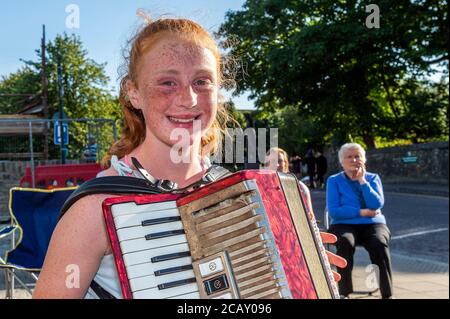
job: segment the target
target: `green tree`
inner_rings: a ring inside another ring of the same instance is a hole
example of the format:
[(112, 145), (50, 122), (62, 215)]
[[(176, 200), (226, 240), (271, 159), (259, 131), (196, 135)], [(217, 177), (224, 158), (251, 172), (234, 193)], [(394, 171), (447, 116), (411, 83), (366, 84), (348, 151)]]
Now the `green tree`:
[[(109, 79), (105, 74), (104, 68), (106, 64), (100, 64), (89, 58), (80, 38), (74, 35), (57, 35), (55, 39), (46, 44), (47, 64), (49, 119), (53, 117), (58, 110), (59, 101), (58, 96), (57, 66), (59, 61), (62, 67), (63, 98), (64, 112), (68, 118), (76, 119), (83, 118), (101, 118), (117, 120), (121, 114), (117, 98), (111, 95), (106, 88)], [(0, 93), (31, 93), (39, 96), (41, 92), (41, 76), (42, 68), (40, 60), (42, 50), (38, 49), (36, 53), (38, 57), (37, 61), (25, 61), (25, 66), (7, 77), (3, 77), (0, 83)], [(70, 142), (69, 157), (79, 158), (83, 148), (86, 144), (89, 126), (84, 123), (78, 123), (70, 122), (69, 127), (69, 136)], [(0, 113), (14, 113), (23, 106), (18, 97), (8, 97), (0, 101)], [(112, 140), (112, 127), (106, 125), (97, 130), (97, 142), (106, 145), (110, 144)], [(58, 147), (51, 147), (50, 152), (57, 157), (59, 153)]]
[(410, 80), (401, 87), (400, 98), (404, 99), (404, 104), (409, 109), (403, 113), (401, 123), (403, 126), (398, 130), (403, 133), (403, 138), (411, 140), (415, 143), (427, 141), (431, 137), (438, 139), (448, 139), (448, 110), (449, 100), (448, 82), (443, 82), (425, 85), (416, 81)]
[[(349, 135), (361, 138), (368, 147), (376, 147), (376, 137), (383, 136), (394, 139), (403, 136), (404, 132), (395, 129), (407, 125), (403, 122), (415, 116), (414, 112), (422, 112), (426, 105), (421, 108), (409, 106), (415, 101), (412, 97), (417, 91), (403, 88), (409, 78), (416, 79), (433, 73), (437, 66), (444, 67), (448, 75), (448, 18), (446, 1), (393, 1), (383, 0), (377, 1), (381, 15), (381, 28), (367, 29), (366, 18), (370, 15), (365, 10), (370, 1), (344, 1), (322, 0), (309, 1), (289, 0), (247, 0), (242, 10), (227, 13), (225, 22), (220, 28), (217, 34), (223, 38), (223, 44), (233, 43), (230, 53), (242, 60), (244, 72), (238, 75), (238, 94), (249, 89), (259, 109), (269, 113), (288, 106), (297, 108), (305, 120), (310, 120), (323, 131), (322, 144), (326, 138), (340, 141)], [(427, 131), (431, 138), (443, 135), (447, 121), (437, 132)], [(446, 106), (441, 104), (433, 106), (443, 110)], [(410, 99), (405, 98), (404, 93), (409, 93)]]
[(228, 127), (233, 128), (239, 127), (244, 128), (248, 125), (247, 124), (245, 117), (242, 112), (236, 109), (234, 102), (230, 100), (224, 103), (225, 108), (227, 112), (227, 113), (230, 117), (229, 123), (227, 125)]
[[(2, 76), (0, 80), (0, 114), (7, 114), (16, 112), (21, 107), (22, 107), (34, 97), (41, 89), (40, 76), (37, 72), (28, 66), (23, 66), (18, 71), (7, 76)], [(25, 94), (29, 95), (31, 96), (25, 96)]]

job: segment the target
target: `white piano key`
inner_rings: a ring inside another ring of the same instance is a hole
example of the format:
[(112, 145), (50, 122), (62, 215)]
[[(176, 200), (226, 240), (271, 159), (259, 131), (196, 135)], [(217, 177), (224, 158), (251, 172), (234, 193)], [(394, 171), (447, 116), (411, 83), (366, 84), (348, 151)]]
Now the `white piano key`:
[(179, 258), (171, 260), (155, 263), (149, 262), (144, 264), (140, 264), (127, 267), (127, 273), (129, 279), (151, 275), (153, 275), (155, 271), (164, 269), (169, 268), (187, 265), (192, 265), (192, 257), (182, 257), (184, 258)]
[(167, 298), (168, 299), (200, 299), (200, 295), (199, 292), (194, 292), (192, 293), (184, 294), (171, 297)]
[[(140, 290), (155, 288), (159, 285), (164, 283), (168, 283), (172, 282), (191, 278), (195, 278), (195, 275), (192, 269), (179, 272), (173, 273), (161, 276), (156, 276), (152, 275), (148, 276), (131, 279), (129, 281), (132, 293), (133, 292)], [(178, 286), (181, 287), (183, 286)], [(171, 289), (173, 288), (168, 288)]]
[(119, 215), (116, 217), (114, 219), (116, 229), (125, 228), (123, 227), (141, 226), (142, 221), (159, 218), (168, 217), (176, 217), (180, 216), (178, 209), (168, 209), (170, 210), (158, 211), (154, 211), (137, 213), (124, 215)]
[(165, 202), (160, 202), (156, 203), (148, 204), (137, 205), (136, 203), (132, 202), (117, 204), (111, 206), (111, 210), (113, 217), (132, 214), (136, 214), (154, 211), (159, 211), (163, 210), (176, 209), (176, 201), (169, 201)]
[[(159, 248), (143, 250), (124, 254), (123, 257), (125, 264), (127, 267), (151, 261), (151, 258), (154, 257), (175, 253), (190, 251), (189, 247), (187, 243), (180, 244), (169, 246), (159, 247)], [(160, 263), (155, 263), (156, 265)]]
[(184, 229), (181, 221), (177, 222), (173, 222), (161, 224), (152, 225), (148, 226), (140, 226), (124, 228), (117, 230), (117, 234), (120, 241), (130, 240), (132, 239), (145, 238), (145, 236), (149, 234), (161, 232)]
[(187, 243), (187, 239), (185, 234), (180, 235), (172, 236), (157, 239), (147, 240), (144, 237), (137, 239), (128, 240), (120, 242), (121, 249), (123, 254), (150, 249), (162, 247), (172, 245)]
[(132, 296), (136, 299), (158, 299), (169, 298), (177, 296), (184, 294), (188, 294), (198, 292), (198, 288), (197, 283), (192, 283), (185, 285), (181, 286), (167, 289), (160, 290), (157, 288), (153, 288), (134, 292)]

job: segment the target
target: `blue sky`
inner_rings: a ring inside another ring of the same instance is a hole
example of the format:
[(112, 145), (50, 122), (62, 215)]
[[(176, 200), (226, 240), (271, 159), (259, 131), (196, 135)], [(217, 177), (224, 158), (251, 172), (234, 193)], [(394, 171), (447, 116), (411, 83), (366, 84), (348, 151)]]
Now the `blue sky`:
[[(54, 39), (55, 35), (65, 32), (79, 35), (90, 58), (100, 63), (108, 62), (105, 71), (110, 78), (110, 89), (117, 88), (117, 69), (121, 62), (121, 49), (142, 21), (136, 14), (136, 10), (140, 8), (144, 9), (154, 17), (168, 14), (173, 17), (186, 17), (194, 20), (210, 31), (216, 31), (220, 24), (224, 21), (225, 13), (230, 10), (240, 10), (245, 0), (197, 0), (193, 1), (183, 0), (160, 1), (152, 0), (41, 0), (37, 1), (29, 0), (15, 0), (13, 1), (2, 1), (0, 5), (0, 75), (7, 75), (15, 71), (24, 64), (19, 59), (30, 60), (37, 60), (35, 51), (40, 45), (43, 24), (45, 24), (47, 40)], [(72, 3), (79, 8), (79, 28), (68, 28), (66, 21), (74, 11), (66, 11)], [(253, 108), (253, 103), (245, 95), (232, 99), (240, 110)], [(231, 96), (224, 91), (226, 97)]]

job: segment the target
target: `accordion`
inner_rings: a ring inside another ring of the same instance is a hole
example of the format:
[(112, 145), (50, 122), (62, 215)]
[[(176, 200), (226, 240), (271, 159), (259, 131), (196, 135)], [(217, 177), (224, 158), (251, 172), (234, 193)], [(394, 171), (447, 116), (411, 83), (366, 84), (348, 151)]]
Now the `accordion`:
[(181, 194), (127, 195), (109, 198), (103, 202), (103, 211), (124, 299), (195, 298), (226, 299), (268, 299), (293, 298), (297, 299), (338, 298), (339, 294), (315, 221), (309, 218), (304, 196), (295, 176), (267, 170), (243, 170), (190, 192)]

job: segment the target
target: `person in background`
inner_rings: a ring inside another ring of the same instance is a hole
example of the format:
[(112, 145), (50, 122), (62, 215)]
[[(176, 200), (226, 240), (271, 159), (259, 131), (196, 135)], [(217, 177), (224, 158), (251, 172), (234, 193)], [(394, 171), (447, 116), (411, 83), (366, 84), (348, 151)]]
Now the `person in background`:
[(317, 181), (317, 187), (319, 188), (323, 188), (324, 186), (324, 177), (327, 171), (327, 160), (325, 156), (321, 152), (317, 152), (316, 155), (316, 161)]
[(295, 151), (293, 155), (290, 159), (290, 163), (292, 164), (292, 171), (300, 181), (301, 177), (301, 172), (302, 160), (300, 156), (299, 156)]
[[(288, 155), (286, 151), (277, 147), (273, 147), (266, 153), (266, 157), (264, 161), (263, 169), (269, 169), (284, 173), (290, 173), (289, 168)], [(301, 190), (305, 195), (309, 208), (312, 213), (312, 203), (310, 193), (308, 188), (302, 181), (298, 181)]]
[(329, 232), (335, 234), (338, 238), (336, 245), (338, 255), (348, 260), (348, 267), (337, 270), (343, 279), (339, 283), (340, 294), (346, 299), (353, 290), (351, 274), (353, 266), (353, 257), (356, 245), (363, 245), (368, 252), (372, 263), (378, 266), (380, 290), (382, 298), (392, 298), (393, 293), (391, 263), (389, 249), (389, 243), (391, 236), (390, 231), (386, 224), (386, 220), (381, 211), (384, 204), (384, 198), (383, 189), (380, 177), (374, 173), (367, 172), (365, 166), (366, 160), (365, 151), (362, 146), (356, 143), (346, 143), (340, 149), (338, 155), (343, 171), (329, 177), (327, 181), (326, 201), (329, 214), (331, 220)]
[(289, 165), (288, 156), (287, 152), (280, 148), (276, 147), (273, 147), (269, 149), (270, 150), (266, 153), (266, 157), (264, 163), (263, 168), (275, 170), (285, 173), (289, 173)]
[(309, 186), (312, 190), (313, 189), (315, 188), (315, 184), (314, 179), (316, 172), (316, 158), (315, 158), (313, 149), (308, 149), (308, 150), (305, 156), (305, 163), (307, 167), (307, 174), (309, 177)]

